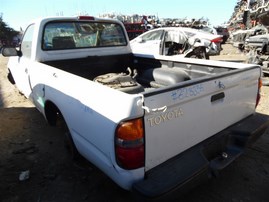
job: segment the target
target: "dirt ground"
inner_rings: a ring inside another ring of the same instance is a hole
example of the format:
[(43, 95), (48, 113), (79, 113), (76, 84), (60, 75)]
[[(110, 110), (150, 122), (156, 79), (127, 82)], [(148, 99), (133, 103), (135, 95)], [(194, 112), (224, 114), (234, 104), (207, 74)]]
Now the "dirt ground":
[[(5, 202), (51, 202), (108, 201), (115, 201), (119, 202), (128, 201), (136, 201), (134, 195), (121, 189), (99, 170), (89, 163), (72, 161), (69, 156), (63, 141), (63, 133), (59, 129), (48, 126), (43, 117), (33, 106), (33, 105), (20, 94), (17, 89), (8, 82), (6, 78), (6, 69), (7, 59), (0, 55), (0, 201)], [(269, 185), (269, 130), (250, 148), (246, 149), (245, 154), (221, 172), (219, 178), (214, 178), (194, 189), (185, 195), (174, 199), (174, 201), (200, 202), (264, 202), (269, 201), (268, 189)], [(210, 59), (221, 60), (228, 60), (243, 61), (245, 56), (229, 45), (225, 44), (221, 56), (213, 57)], [(269, 115), (269, 87), (264, 86), (261, 93), (262, 95), (261, 101), (257, 111), (261, 113)]]

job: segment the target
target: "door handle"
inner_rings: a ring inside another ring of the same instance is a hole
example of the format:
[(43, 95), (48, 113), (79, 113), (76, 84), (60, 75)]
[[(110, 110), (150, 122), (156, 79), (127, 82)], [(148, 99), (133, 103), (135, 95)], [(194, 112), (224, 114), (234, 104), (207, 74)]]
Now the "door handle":
[(223, 99), (225, 97), (225, 93), (223, 92), (216, 94), (211, 96), (211, 102), (215, 102), (215, 101)]

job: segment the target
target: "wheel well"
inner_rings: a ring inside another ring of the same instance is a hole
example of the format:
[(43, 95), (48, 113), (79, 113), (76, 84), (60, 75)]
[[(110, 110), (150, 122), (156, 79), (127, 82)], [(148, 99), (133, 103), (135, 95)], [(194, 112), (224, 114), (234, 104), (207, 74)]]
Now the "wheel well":
[(45, 115), (48, 122), (51, 126), (56, 126), (58, 121), (60, 120), (58, 119), (62, 119), (63, 120), (62, 114), (61, 113), (57, 106), (52, 102), (51, 101), (47, 101), (45, 104)]

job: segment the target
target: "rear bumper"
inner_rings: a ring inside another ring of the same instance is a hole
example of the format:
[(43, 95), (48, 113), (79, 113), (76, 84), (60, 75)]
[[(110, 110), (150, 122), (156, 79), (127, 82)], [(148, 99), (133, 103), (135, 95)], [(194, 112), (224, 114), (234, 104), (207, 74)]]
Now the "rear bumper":
[(183, 193), (187, 191), (203, 181), (206, 180), (212, 176), (216, 176), (218, 172), (227, 166), (243, 153), (245, 148), (253, 143), (265, 132), (269, 125), (269, 116), (257, 113), (249, 117), (224, 130), (210, 138), (202, 142), (186, 151), (158, 166), (147, 172), (143, 181), (139, 181), (133, 185), (133, 190), (143, 196), (150, 197), (157, 197), (170, 195), (172, 193)]

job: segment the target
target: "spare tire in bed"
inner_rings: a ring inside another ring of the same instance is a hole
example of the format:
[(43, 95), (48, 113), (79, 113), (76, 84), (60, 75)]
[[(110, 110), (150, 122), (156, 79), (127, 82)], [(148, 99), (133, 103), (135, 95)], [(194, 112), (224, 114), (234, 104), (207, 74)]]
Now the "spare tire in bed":
[(129, 75), (124, 73), (107, 73), (109, 74), (104, 74), (96, 77), (95, 76), (94, 81), (102, 84), (114, 89), (117, 89), (124, 92), (132, 94), (139, 93), (144, 91), (144, 89), (140, 84), (136, 82), (136, 80)]

